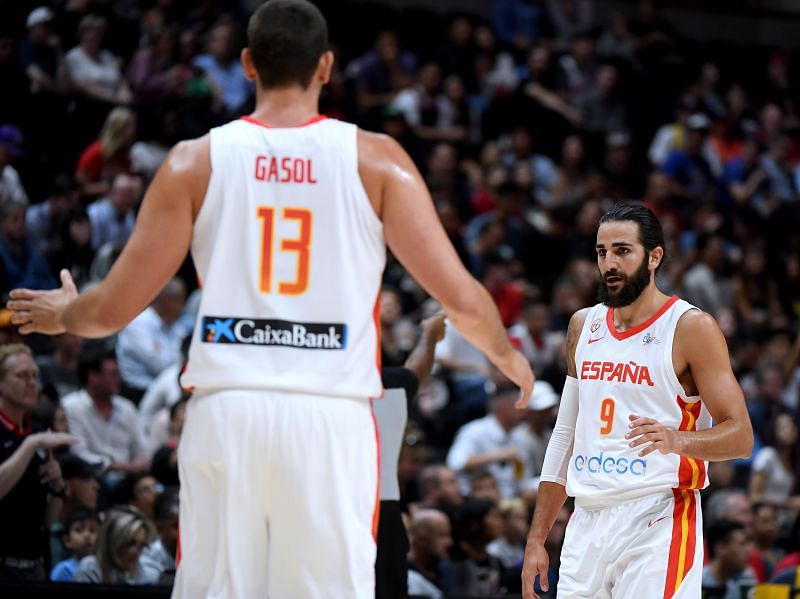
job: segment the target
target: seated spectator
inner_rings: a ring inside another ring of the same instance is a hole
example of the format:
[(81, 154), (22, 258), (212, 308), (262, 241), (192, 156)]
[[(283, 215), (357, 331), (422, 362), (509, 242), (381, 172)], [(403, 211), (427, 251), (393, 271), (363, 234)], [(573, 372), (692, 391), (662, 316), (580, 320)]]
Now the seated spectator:
[(55, 35), (52, 26), (55, 16), (52, 10), (45, 6), (40, 6), (29, 13), (26, 20), (27, 37), (21, 41), (19, 50), (21, 62), (29, 79), (31, 92), (35, 94), (46, 92), (59, 92), (63, 89), (62, 72), (63, 57), (59, 39)]
[(499, 486), (495, 477), (487, 470), (479, 470), (470, 476), (469, 484), (470, 488), (468, 498), (470, 500), (477, 500), (488, 501), (498, 505), (502, 498)]
[(523, 474), (520, 488), (528, 494), (535, 493), (538, 488), (538, 479), (541, 474), (546, 449), (555, 423), (560, 397), (546, 380), (537, 380), (523, 416), (523, 422), (518, 426), (527, 437), (526, 445), (529, 456), (523, 461), (527, 469)]
[(725, 239), (718, 235), (702, 235), (697, 238), (696, 247), (699, 260), (690, 268), (686, 271), (683, 281), (684, 292), (681, 296), (704, 311), (714, 315), (724, 308), (731, 307), (730, 279), (725, 274), (726, 259), (725, 252)]
[(454, 543), (451, 553), (455, 585), (454, 594), (471, 596), (496, 595), (504, 591), (504, 570), (501, 561), (487, 552), (487, 546), (502, 535), (502, 523), (497, 506), (494, 502), (483, 500), (469, 500), (461, 509), (454, 530)]
[(107, 197), (90, 204), (87, 210), (91, 224), (92, 248), (96, 251), (107, 244), (117, 247), (123, 247), (132, 233), (135, 223), (134, 208), (139, 204), (142, 194), (142, 182), (139, 177), (126, 174), (118, 174), (113, 180), (111, 188)]
[(793, 577), (795, 573), (794, 569), (800, 566), (800, 514), (795, 519), (793, 523), (786, 547), (789, 552), (785, 557), (778, 562), (773, 571), (773, 578), (789, 571)]
[(79, 389), (81, 384), (78, 375), (78, 360), (83, 344), (82, 338), (67, 332), (53, 337), (53, 343), (55, 347), (55, 353), (46, 355), (40, 355), (36, 360), (39, 370), (40, 381), (43, 388), (52, 387), (60, 398)]
[(425, 467), (420, 474), (420, 481), (421, 503), (425, 507), (439, 510), (450, 515), (456, 511), (462, 505), (464, 500), (460, 490), (457, 476), (454, 471), (443, 464), (433, 464)]
[(85, 195), (93, 197), (101, 197), (109, 192), (109, 182), (114, 180), (119, 174), (127, 174), (131, 172), (130, 150), (136, 140), (137, 122), (135, 114), (128, 108), (116, 107), (106, 117), (98, 138), (83, 150), (77, 164), (75, 178)]
[(101, 464), (107, 469), (106, 482), (114, 484), (127, 473), (145, 471), (149, 465), (149, 453), (146, 441), (140, 431), (136, 409), (131, 401), (118, 395), (120, 382), (116, 358), (112, 352), (98, 356), (86, 355), (81, 358), (78, 369), (83, 389), (66, 396), (61, 400), (67, 415), (70, 430), (80, 440), (74, 449), (76, 454), (92, 464)]
[(480, 279), (482, 284), (490, 294), (496, 305), (504, 326), (511, 327), (518, 319), (522, 311), (525, 295), (523, 286), (513, 279), (513, 260), (509, 253), (501, 251), (494, 251), (483, 257), (485, 267)]
[(170, 413), (175, 405), (186, 395), (180, 385), (179, 377), (185, 365), (189, 347), (192, 337), (188, 334), (184, 339), (181, 346), (182, 361), (163, 370), (147, 388), (138, 407), (141, 426), (145, 436), (149, 439), (151, 446), (156, 448), (169, 442), (173, 435), (170, 431)]
[(150, 473), (165, 487), (179, 486), (177, 448), (183, 426), (188, 398), (184, 397), (171, 407), (169, 414), (170, 419), (168, 427), (168, 439), (165, 443), (158, 447), (153, 455)]
[(540, 377), (547, 368), (557, 360), (557, 351), (560, 351), (564, 341), (564, 333), (551, 330), (550, 323), (550, 310), (548, 304), (538, 301), (531, 301), (526, 304), (520, 320), (509, 329), (509, 337), (517, 343), (519, 349), (531, 364), (536, 376)]
[(127, 70), (127, 78), (135, 101), (140, 104), (160, 105), (168, 101), (178, 98), (183, 92), (192, 74), (188, 66), (176, 63), (177, 53), (178, 32), (177, 28), (160, 26), (152, 31), (148, 45), (139, 49), (133, 56)]
[(70, 557), (56, 563), (50, 574), (50, 580), (56, 582), (72, 582), (78, 568), (79, 561), (94, 552), (98, 526), (100, 525), (100, 520), (96, 512), (85, 510), (78, 510), (71, 513), (67, 518), (64, 525), (63, 543), (70, 553)]
[(220, 19), (208, 33), (207, 53), (196, 57), (193, 64), (203, 70), (215, 89), (216, 95), (220, 98), (225, 117), (228, 118), (241, 115), (254, 93), (253, 83), (247, 79), (238, 56), (236, 44), (236, 30), (233, 21), (226, 19)]
[(90, 14), (83, 18), (78, 27), (79, 44), (67, 52), (64, 59), (67, 79), (72, 89), (83, 96), (110, 104), (126, 104), (131, 101), (132, 95), (115, 56), (103, 47), (107, 23), (105, 18)]
[(155, 517), (155, 506), (163, 488), (153, 476), (147, 472), (134, 472), (126, 475), (117, 485), (114, 490), (112, 505), (126, 505), (135, 508), (152, 521)]
[(748, 397), (748, 409), (754, 432), (758, 441), (764, 445), (777, 446), (777, 441), (775, 437), (777, 419), (782, 414), (789, 414), (795, 417), (795, 412), (782, 403), (782, 392), (785, 377), (783, 368), (779, 363), (771, 362), (765, 362), (759, 366), (756, 372), (756, 379), (757, 389), (754, 397)]
[(60, 235), (60, 227), (65, 214), (80, 201), (77, 185), (72, 181), (68, 175), (62, 173), (56, 176), (51, 185), (50, 195), (42, 202), (29, 207), (26, 214), (26, 229), (29, 237), (36, 243), (39, 250), (46, 255), (58, 242)]
[(47, 550), (46, 515), (57, 512), (65, 487), (60, 468), (50, 451), (54, 448), (75, 443), (75, 439), (63, 433), (44, 432), (40, 425), (28, 419), (28, 412), (35, 406), (38, 399), (38, 372), (29, 347), (19, 344), (0, 345), (0, 523), (3, 533), (0, 537), (0, 580), (46, 581), (45, 560)]
[(751, 547), (744, 526), (739, 523), (728, 520), (720, 520), (709, 527), (706, 533), (706, 539), (710, 561), (703, 569), (702, 580), (703, 593), (715, 592), (725, 599), (737, 599), (758, 582), (748, 567), (748, 558)]
[(446, 327), (444, 340), (436, 346), (435, 356), (438, 366), (449, 371), (453, 386), (453, 392), (456, 401), (468, 407), (468, 415), (485, 413), (487, 395), (485, 387), (488, 380), (490, 366), (487, 358), (461, 335), (452, 324)]
[(91, 268), (95, 258), (95, 251), (92, 245), (92, 225), (87, 211), (82, 207), (73, 207), (63, 217), (60, 224), (58, 236), (53, 241), (52, 248), (47, 254), (47, 259), (54, 276), (58, 276), (63, 269), (69, 271), (77, 288), (81, 291), (91, 280)]
[(185, 336), (189, 333), (180, 318), (186, 299), (186, 285), (176, 277), (168, 283), (151, 304), (124, 329), (120, 332), (116, 349), (121, 374), (129, 397), (138, 402), (159, 374), (169, 367), (183, 363), (181, 348)]
[(489, 414), (483, 418), (469, 422), (459, 429), (446, 460), (448, 467), (460, 473), (462, 489), (465, 493), (469, 488), (469, 474), (474, 471), (486, 469), (495, 477), (503, 498), (515, 496), (523, 472), (527, 440), (522, 430), (517, 427), (521, 420), (521, 413), (515, 409), (514, 403), (518, 397), (518, 389), (509, 386), (499, 388), (489, 399)]
[(776, 417), (774, 423), (774, 446), (765, 446), (760, 449), (753, 459), (750, 482), (750, 499), (754, 504), (762, 502), (767, 503), (779, 510), (778, 515), (783, 522), (788, 524), (800, 509), (800, 496), (793, 494), (796, 486), (795, 468), (792, 461), (797, 454), (798, 446), (798, 430), (793, 416), (784, 412)]
[(502, 42), (512, 45), (515, 49), (525, 50), (544, 37), (549, 37), (552, 27), (550, 16), (544, 3), (521, 0), (496, 0), (492, 12), (492, 23)]
[(520, 161), (527, 162), (533, 175), (534, 187), (534, 196), (541, 205), (549, 207), (552, 203), (552, 193), (558, 181), (558, 168), (550, 158), (534, 151), (533, 140), (529, 131), (519, 127), (512, 131), (507, 141), (508, 149), (503, 155), (503, 163), (509, 168), (513, 168), (516, 163)]
[(141, 562), (146, 578), (150, 580), (155, 584), (171, 584), (175, 574), (179, 523), (179, 502), (177, 490), (164, 492), (157, 500), (155, 506), (155, 521), (158, 537), (142, 553)]
[(65, 485), (65, 492), (58, 517), (50, 526), (50, 551), (51, 563), (56, 563), (68, 558), (69, 552), (64, 543), (64, 536), (67, 531), (66, 522), (70, 514), (79, 511), (88, 511), (94, 513), (98, 506), (99, 479), (102, 470), (99, 466), (90, 464), (70, 452), (64, 452), (58, 459)]
[(688, 117), (687, 123), (686, 142), (684, 148), (672, 151), (666, 158), (661, 168), (671, 178), (671, 190), (674, 195), (683, 198), (693, 200), (702, 200), (715, 192), (715, 165), (711, 164), (703, 153), (710, 128), (710, 120), (701, 112)]
[(134, 508), (124, 507), (110, 510), (99, 529), (94, 553), (81, 560), (73, 580), (76, 582), (133, 585), (151, 583), (144, 570), (141, 559), (142, 553), (155, 536), (155, 530), (152, 523)]
[(740, 266), (732, 277), (732, 283), (731, 287), (738, 316), (741, 320), (741, 325), (745, 331), (753, 333), (762, 333), (771, 328), (781, 329), (788, 323), (786, 317), (782, 310), (775, 280), (767, 270), (767, 260), (764, 248), (760, 245), (750, 243), (744, 250), (744, 255)]
[(409, 555), (408, 590), (409, 596), (422, 596), (439, 599), (446, 593), (452, 592), (454, 585), (452, 565), (448, 559), (449, 551), (453, 544), (450, 521), (444, 513), (431, 509), (424, 509), (413, 513), (410, 529), (411, 547)]
[(417, 60), (413, 54), (400, 48), (396, 33), (392, 31), (382, 31), (377, 36), (373, 49), (355, 60), (347, 69), (355, 72), (356, 82), (356, 101), (360, 110), (368, 115), (388, 106), (397, 93), (413, 84), (417, 66)]
[(628, 125), (628, 111), (621, 92), (618, 81), (619, 76), (616, 67), (609, 65), (603, 65), (596, 72), (594, 86), (575, 97), (575, 104), (581, 116), (583, 128), (591, 133), (601, 133), (605, 135), (611, 132), (626, 129)]
[(4, 188), (9, 195), (12, 202), (27, 205), (29, 200), (18, 173), (12, 164), (13, 160), (26, 155), (22, 147), (23, 138), (22, 131), (16, 126), (10, 124), (0, 125), (0, 187)]
[(498, 559), (506, 570), (521, 569), (530, 518), (525, 504), (519, 497), (500, 501), (498, 512), (502, 521), (502, 535), (489, 543), (486, 549), (488, 553)]
[(0, 291), (6, 291), (16, 288), (41, 289), (53, 289), (56, 284), (50, 273), (48, 265), (34, 243), (27, 236), (25, 224), (26, 203), (18, 203), (10, 198), (4, 188), (0, 187), (0, 255), (8, 289)]
[(496, 96), (501, 97), (509, 95), (517, 87), (518, 77), (514, 60), (510, 53), (503, 51), (499, 46), (494, 31), (488, 25), (480, 25), (475, 30), (475, 44), (477, 48), (476, 65), (475, 69), (482, 96), (487, 99), (491, 99)]
[(783, 559), (785, 552), (778, 545), (780, 526), (777, 509), (772, 505), (765, 503), (753, 505), (754, 518), (753, 529), (753, 545), (758, 558), (757, 567), (753, 568), (759, 582), (765, 582), (772, 578), (776, 565)]

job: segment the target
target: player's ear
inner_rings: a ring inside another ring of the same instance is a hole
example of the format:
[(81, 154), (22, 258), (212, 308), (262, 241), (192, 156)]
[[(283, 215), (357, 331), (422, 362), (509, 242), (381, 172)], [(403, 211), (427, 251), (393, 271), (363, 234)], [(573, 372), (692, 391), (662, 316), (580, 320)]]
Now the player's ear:
[(649, 252), (649, 266), (653, 269), (657, 268), (660, 264), (663, 258), (664, 252), (663, 248), (660, 246), (658, 246)]
[(318, 65), (316, 77), (321, 87), (329, 83), (334, 62), (334, 55), (332, 51), (329, 50), (321, 55)]
[(241, 52), (240, 56), (240, 60), (243, 67), (246, 78), (250, 81), (257, 82), (257, 72), (252, 58), (252, 54), (249, 48), (245, 47)]

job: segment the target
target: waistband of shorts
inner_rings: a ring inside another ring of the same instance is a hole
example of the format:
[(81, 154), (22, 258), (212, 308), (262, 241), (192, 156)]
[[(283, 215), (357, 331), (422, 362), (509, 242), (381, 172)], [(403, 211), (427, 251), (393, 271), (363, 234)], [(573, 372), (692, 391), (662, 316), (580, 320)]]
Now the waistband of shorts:
[[(674, 491), (671, 487), (666, 489), (648, 489), (643, 491), (641, 495), (632, 496), (628, 496), (623, 499), (617, 499), (613, 497), (602, 498), (592, 497), (575, 497), (575, 511), (593, 511), (629, 505), (652, 499), (672, 500), (674, 497)], [(699, 492), (697, 490), (692, 491)]]
[(363, 397), (343, 396), (316, 394), (300, 391), (293, 391), (278, 389), (234, 388), (226, 388), (224, 389), (204, 389), (194, 391), (191, 400), (198, 400), (211, 397), (230, 396), (244, 396), (263, 397), (266, 399), (284, 399), (297, 401), (301, 401), (305, 399), (330, 401), (334, 402), (339, 401), (354, 401), (369, 404), (373, 398)]

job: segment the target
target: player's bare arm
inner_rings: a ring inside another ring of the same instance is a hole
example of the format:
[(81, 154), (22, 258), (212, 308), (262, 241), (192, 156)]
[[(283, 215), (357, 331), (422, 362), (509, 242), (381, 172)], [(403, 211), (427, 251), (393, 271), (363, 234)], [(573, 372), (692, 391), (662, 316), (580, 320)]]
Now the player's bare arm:
[[(524, 599), (534, 599), (539, 597), (534, 591), (535, 576), (540, 575), (542, 589), (546, 591), (548, 587), (547, 576), (549, 557), (544, 544), (560, 510), (567, 498), (565, 486), (555, 482), (542, 481), (539, 486), (536, 503), (536, 508), (528, 534), (522, 573), (522, 586)], [(577, 374), (575, 359), (576, 347), (590, 308), (585, 308), (574, 313), (569, 322), (565, 344), (568, 376), (576, 378)]]
[(666, 428), (657, 421), (642, 415), (631, 415), (631, 429), (627, 436), (631, 441), (631, 447), (641, 447), (640, 456), (644, 456), (657, 450), (663, 453), (674, 453), (702, 460), (717, 461), (749, 457), (753, 447), (753, 432), (742, 391), (731, 369), (727, 345), (723, 335), (713, 317), (703, 312), (692, 310), (683, 315), (677, 323), (673, 353), (673, 363), (679, 379), (688, 395), (700, 395), (715, 423), (713, 427), (700, 431), (677, 431)]
[(526, 358), (511, 346), (493, 301), (488, 293), (464, 268), (445, 232), (435, 211), (431, 197), (418, 171), (408, 155), (395, 140), (387, 136), (360, 131), (358, 139), (360, 175), (376, 213), (383, 222), (385, 238), (388, 246), (401, 263), (423, 287), (442, 305), (450, 320), (462, 335), (482, 351), (510, 379), (522, 389), (521, 397), (527, 402), (533, 387), (534, 377)]
[(15, 313), (12, 320), (24, 335), (35, 332), (54, 334), (66, 331), (84, 337), (103, 337), (114, 333), (126, 325), (148, 305), (179, 268), (189, 249), (194, 219), (199, 211), (210, 175), (209, 137), (179, 143), (173, 148), (148, 189), (142, 204), (133, 234), (107, 277), (100, 283), (79, 296), (68, 272), (61, 272), (62, 288), (49, 291), (13, 290), (8, 305)]

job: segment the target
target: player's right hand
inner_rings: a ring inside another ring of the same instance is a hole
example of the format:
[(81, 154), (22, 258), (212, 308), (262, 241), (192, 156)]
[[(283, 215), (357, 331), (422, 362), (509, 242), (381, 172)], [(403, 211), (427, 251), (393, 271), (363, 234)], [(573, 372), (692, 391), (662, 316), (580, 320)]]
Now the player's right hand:
[(523, 599), (541, 599), (534, 589), (534, 582), (538, 574), (542, 591), (546, 592), (549, 587), (548, 573), (549, 563), (549, 556), (542, 541), (529, 539), (526, 545), (522, 573), (522, 583)]
[(12, 323), (19, 326), (19, 330), (21, 334), (40, 333), (52, 335), (63, 333), (65, 329), (62, 323), (63, 314), (70, 302), (78, 296), (78, 292), (74, 282), (68, 270), (62, 269), (60, 276), (62, 286), (57, 289), (44, 291), (24, 289), (15, 289), (10, 292), (10, 299), (7, 303), (7, 308), (14, 311), (11, 319)]
[(527, 405), (533, 389), (535, 378), (532, 370), (530, 364), (523, 354), (518, 351), (513, 350), (508, 359), (502, 363), (496, 363), (497, 368), (509, 379), (520, 388), (520, 397), (514, 406), (518, 409), (524, 409)]

